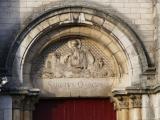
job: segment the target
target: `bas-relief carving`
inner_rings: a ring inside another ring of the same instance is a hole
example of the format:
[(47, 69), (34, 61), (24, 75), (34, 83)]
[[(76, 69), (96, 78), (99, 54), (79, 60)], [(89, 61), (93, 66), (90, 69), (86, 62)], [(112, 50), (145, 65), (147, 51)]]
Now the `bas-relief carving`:
[(86, 47), (83, 47), (81, 41), (77, 39), (78, 40), (72, 40), (67, 42), (65, 47), (67, 47), (68, 48), (61, 51), (56, 50), (53, 52), (49, 53), (45, 60), (44, 66), (37, 72), (36, 77), (37, 78), (47, 79), (50, 78), (50, 79), (55, 78), (104, 78), (109, 77), (114, 74), (112, 72), (112, 71), (107, 64), (104, 56), (99, 56), (97, 57), (91, 52), (92, 50)]
[[(108, 95), (103, 91), (108, 91), (107, 89), (109, 88), (113, 81), (106, 78), (113, 77), (114, 75), (112, 68), (112, 65), (103, 52), (98, 49), (95, 44), (88, 40), (84, 40), (74, 39), (76, 40), (72, 40), (65, 42), (60, 43), (56, 45), (52, 46), (43, 53), (33, 62), (31, 75), (34, 82), (34, 85), (37, 87), (43, 88), (44, 91), (48, 93), (52, 93), (53, 91), (57, 97), (60, 91), (61, 93), (67, 89), (68, 89), (68, 93), (66, 94), (71, 94), (71, 92), (78, 90), (78, 96), (81, 96), (82, 94), (83, 89), (86, 89), (86, 94), (88, 91), (88, 96), (92, 96), (93, 95), (93, 91), (98, 88), (99, 90), (97, 95), (103, 96)], [(104, 83), (104, 79), (107, 81), (111, 81), (108, 83)], [(55, 85), (57, 85), (61, 86), (59, 90)], [(100, 81), (103, 83), (98, 83), (95, 81)], [(83, 87), (78, 85), (83, 83)], [(88, 85), (93, 87), (90, 87), (84, 88)], [(102, 84), (103, 84), (107, 84), (103, 86)], [(57, 82), (60, 81), (62, 82)], [(87, 81), (88, 83), (85, 82)], [(84, 92), (83, 95), (84, 97)]]
[[(59, 53), (54, 53), (50, 55), (52, 60), (47, 60), (47, 64), (46, 68), (47, 70), (49, 66), (50, 67), (53, 74), (53, 77), (57, 78), (67, 77), (71, 78), (76, 77), (90, 77), (91, 75), (91, 66), (92, 66), (94, 62), (94, 58), (90, 51), (86, 49), (81, 49), (81, 45), (80, 40), (73, 40), (68, 42), (68, 46), (70, 50), (70, 52), (64, 55), (62, 55)], [(43, 76), (46, 78), (49, 76)], [(51, 68), (50, 66), (51, 64)], [(59, 69), (56, 69), (57, 68)]]

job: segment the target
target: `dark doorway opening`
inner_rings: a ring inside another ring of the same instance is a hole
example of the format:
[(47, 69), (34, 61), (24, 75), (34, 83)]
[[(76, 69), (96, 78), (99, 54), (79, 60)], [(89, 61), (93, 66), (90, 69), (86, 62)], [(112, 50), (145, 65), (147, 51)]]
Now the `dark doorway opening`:
[(33, 113), (33, 120), (116, 120), (116, 113), (114, 109), (113, 103), (111, 103), (109, 99), (58, 99), (54, 100), (40, 100), (36, 107), (35, 111)]

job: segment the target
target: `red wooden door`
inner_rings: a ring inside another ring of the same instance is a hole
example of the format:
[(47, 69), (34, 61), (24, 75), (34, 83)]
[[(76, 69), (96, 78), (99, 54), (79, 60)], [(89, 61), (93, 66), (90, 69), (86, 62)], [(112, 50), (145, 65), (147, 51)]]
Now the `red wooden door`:
[(43, 100), (38, 103), (35, 110), (33, 113), (33, 120), (116, 120), (116, 116), (115, 112), (113, 108), (113, 104), (108, 100), (110, 99), (67, 99), (63, 100)]

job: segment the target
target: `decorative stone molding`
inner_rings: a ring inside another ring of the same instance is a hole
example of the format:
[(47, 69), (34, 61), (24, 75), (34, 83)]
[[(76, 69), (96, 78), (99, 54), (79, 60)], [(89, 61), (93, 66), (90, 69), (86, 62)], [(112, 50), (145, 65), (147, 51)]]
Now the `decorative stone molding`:
[(142, 106), (142, 94), (140, 93), (144, 92), (146, 92), (142, 90), (137, 87), (131, 87), (129, 88), (131, 89), (127, 88), (124, 90), (118, 90), (112, 91), (112, 93), (114, 97), (115, 99), (116, 97), (115, 104), (116, 102), (117, 112), (116, 110), (117, 114), (117, 119), (120, 120), (142, 120), (142, 112), (141, 114), (142, 110), (141, 108)]
[(141, 76), (142, 81), (141, 85), (143, 88), (147, 87), (151, 87), (157, 84), (158, 82), (158, 81), (155, 75), (156, 73), (156, 68), (154, 67), (149, 67), (146, 71), (145, 70)]
[[(126, 90), (126, 94), (131, 94), (129, 95), (134, 94), (134, 95), (137, 94), (139, 95), (144, 94), (155, 94), (159, 92), (160, 92), (160, 83), (155, 84), (157, 85), (151, 86), (147, 86), (143, 87), (142, 85), (142, 87), (140, 86), (136, 87), (138, 86), (127, 87)], [(122, 94), (120, 93), (125, 91), (115, 91), (112, 93), (116, 95), (117, 94)]]
[(145, 91), (142, 90), (137, 88), (135, 89), (127, 89), (124, 91), (125, 90), (114, 91), (112, 92), (114, 96), (117, 100), (119, 105), (119, 108), (141, 108), (142, 104), (141, 97), (141, 93)]
[(131, 95), (130, 98), (130, 108), (141, 108), (142, 104), (142, 100), (140, 99), (142, 99), (141, 96), (142, 95)]

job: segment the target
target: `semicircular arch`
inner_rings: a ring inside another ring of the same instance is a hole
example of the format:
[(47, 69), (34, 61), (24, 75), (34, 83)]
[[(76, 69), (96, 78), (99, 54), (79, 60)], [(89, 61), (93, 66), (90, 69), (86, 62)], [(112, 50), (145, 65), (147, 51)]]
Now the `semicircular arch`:
[[(147, 59), (142, 45), (139, 39), (133, 30), (125, 23), (120, 19), (116, 17), (102, 11), (97, 10), (85, 7), (77, 7), (79, 6), (73, 7), (69, 6), (58, 9), (55, 9), (47, 12), (36, 19), (32, 22), (20, 33), (12, 47), (9, 54), (7, 62), (7, 68), (12, 76), (12, 81), (16, 81), (20, 83), (18, 84), (23, 84), (24, 77), (23, 73), (25, 61), (28, 54), (31, 48), (39, 39), (43, 34), (48, 32), (52, 30), (54, 34), (52, 34), (54, 38), (60, 38), (65, 36), (74, 35), (89, 37), (96, 40), (96, 41), (102, 43), (99, 45), (105, 46), (111, 53), (114, 57), (118, 67), (121, 63), (122, 68), (128, 70), (120, 74), (124, 75), (125, 73), (129, 74), (125, 77), (129, 82), (124, 86), (129, 86), (136, 83), (140, 83), (140, 76), (144, 70), (148, 67)], [(37, 44), (42, 48), (46, 45), (43, 44)], [(49, 41), (44, 42), (49, 43), (53, 40)], [(37, 53), (38, 51), (34, 52)]]

